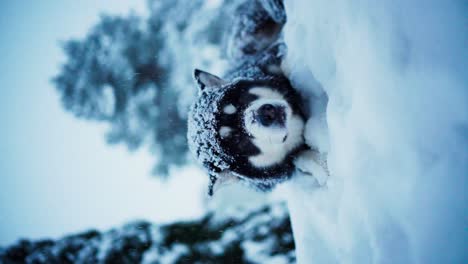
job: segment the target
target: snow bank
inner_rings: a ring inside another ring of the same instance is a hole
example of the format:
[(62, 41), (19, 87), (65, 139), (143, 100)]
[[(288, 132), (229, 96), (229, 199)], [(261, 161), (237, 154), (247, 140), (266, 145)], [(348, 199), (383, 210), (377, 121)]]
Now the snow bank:
[(299, 263), (468, 263), (467, 195), (468, 125), (466, 61), (468, 57), (466, 4), (461, 1), (403, 1), (289, 0), (285, 1), (288, 20), (285, 30), (285, 39), (288, 46), (287, 64), (291, 67), (290, 77), (298, 88), (317, 95), (321, 86), (328, 96), (328, 108), (319, 105), (310, 127), (322, 129), (315, 134), (313, 129), (307, 132), (309, 142), (325, 142), (323, 119), (328, 122), (329, 141), (319, 147), (324, 151), (329, 151), (329, 165), (332, 176), (327, 187), (319, 190), (307, 187), (309, 179), (297, 178), (290, 186), (289, 204), (297, 248), (297, 255)]

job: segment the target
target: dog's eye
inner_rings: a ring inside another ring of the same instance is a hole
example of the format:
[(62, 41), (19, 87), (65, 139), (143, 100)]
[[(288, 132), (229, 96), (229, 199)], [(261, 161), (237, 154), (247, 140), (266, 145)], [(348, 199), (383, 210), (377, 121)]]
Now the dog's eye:
[(239, 140), (238, 144), (239, 148), (245, 150), (249, 145), (249, 141), (245, 139), (241, 140)]
[(251, 103), (253, 101), (259, 98), (258, 96), (254, 94), (249, 93), (245, 95), (244, 95), (239, 98), (239, 103), (243, 105), (247, 105)]
[(231, 133), (231, 140), (236, 144), (240, 143), (241, 139), (242, 139), (240, 134), (236, 132), (232, 132), (234, 133)]

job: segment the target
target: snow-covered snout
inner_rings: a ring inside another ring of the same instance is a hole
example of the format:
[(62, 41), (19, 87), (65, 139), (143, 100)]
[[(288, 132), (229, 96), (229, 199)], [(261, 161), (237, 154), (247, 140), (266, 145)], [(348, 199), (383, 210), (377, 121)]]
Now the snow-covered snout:
[(250, 157), (249, 161), (253, 166), (261, 168), (275, 165), (281, 163), (290, 152), (299, 145), (303, 143), (302, 135), (304, 123), (300, 117), (294, 115), (291, 107), (281, 93), (270, 87), (254, 87), (250, 89), (249, 93), (256, 95), (257, 99), (250, 104), (244, 112), (244, 126), (247, 132), (252, 138), (254, 145), (260, 150), (260, 154)]
[(248, 133), (255, 138), (273, 143), (280, 143), (285, 141), (287, 137), (286, 121), (290, 118), (291, 114), (290, 108), (285, 102), (278, 100), (257, 100), (245, 111), (244, 118), (244, 122)]

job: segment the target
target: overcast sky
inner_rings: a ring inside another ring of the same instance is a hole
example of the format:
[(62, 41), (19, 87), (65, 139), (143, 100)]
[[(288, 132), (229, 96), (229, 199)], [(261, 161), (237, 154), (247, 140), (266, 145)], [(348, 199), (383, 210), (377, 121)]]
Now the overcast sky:
[(145, 0), (97, 1), (93, 0), (75, 1), (52, 0), (32, 3), (24, 1), (3, 1), (0, 5), (0, 85), (1, 89), (0, 104), (0, 156), (0, 246), (11, 243), (21, 237), (32, 238), (57, 237), (67, 233), (82, 231), (87, 228), (106, 228), (117, 226), (135, 218), (159, 221), (196, 217), (203, 212), (199, 191), (205, 183), (198, 170), (193, 168), (181, 169), (179, 176), (166, 183), (160, 183), (148, 174), (154, 162), (145, 149), (130, 155), (124, 146), (107, 146), (104, 139), (105, 126), (77, 119), (64, 111), (60, 104), (59, 97), (49, 79), (58, 72), (60, 62), (64, 62), (64, 56), (59, 46), (59, 40), (83, 37), (89, 28), (97, 22), (100, 13), (125, 14), (132, 8), (138, 13), (145, 12)]

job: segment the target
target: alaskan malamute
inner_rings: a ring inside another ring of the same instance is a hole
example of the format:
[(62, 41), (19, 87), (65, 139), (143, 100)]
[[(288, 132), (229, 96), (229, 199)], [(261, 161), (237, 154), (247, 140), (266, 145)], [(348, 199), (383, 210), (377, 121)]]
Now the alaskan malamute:
[[(233, 179), (242, 180), (262, 191), (268, 191), (278, 183), (290, 178), (295, 170), (294, 161), (301, 152), (310, 149), (304, 142), (303, 133), (306, 114), (301, 108), (301, 98), (284, 75), (280, 67), (285, 48), (278, 38), (286, 17), (269, 12), (263, 3), (255, 1), (249, 1), (238, 9), (239, 22), (231, 35), (230, 47), (233, 67), (224, 78), (196, 69), (194, 75), (200, 93), (189, 114), (188, 138), (191, 151), (208, 171), (211, 182), (209, 192), (211, 196), (214, 184)], [(281, 1), (271, 0), (269, 9), (284, 10)]]

